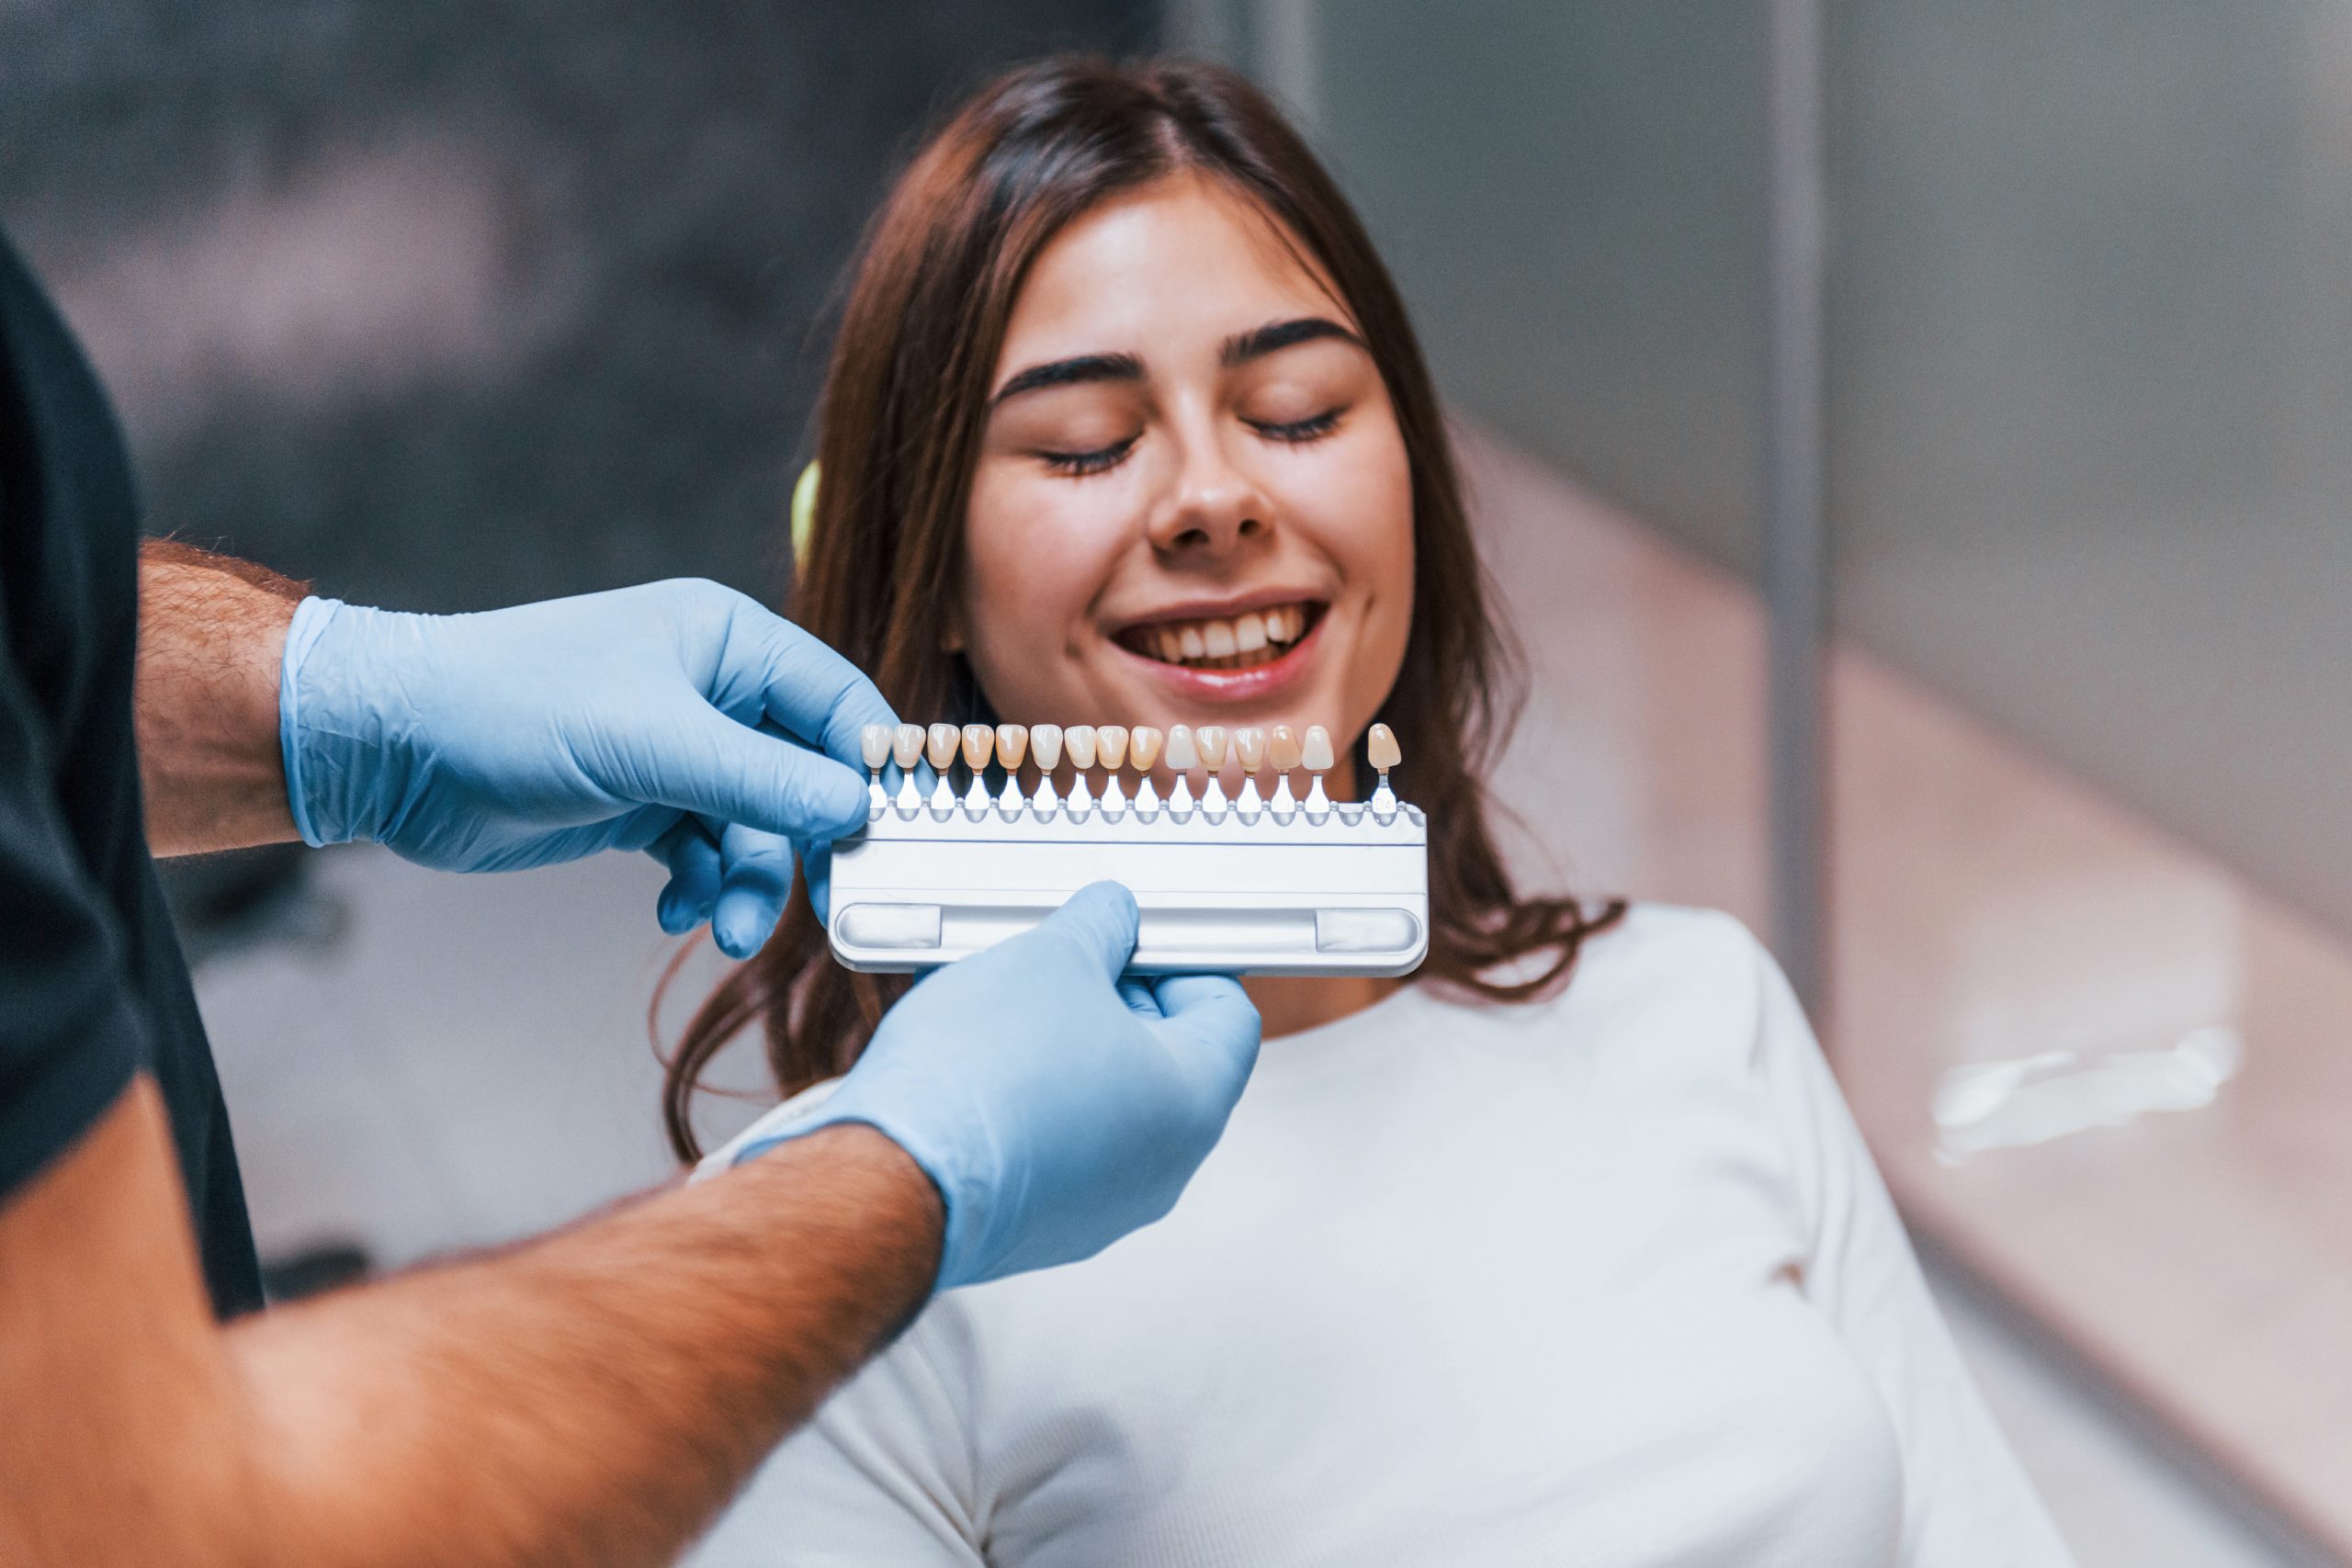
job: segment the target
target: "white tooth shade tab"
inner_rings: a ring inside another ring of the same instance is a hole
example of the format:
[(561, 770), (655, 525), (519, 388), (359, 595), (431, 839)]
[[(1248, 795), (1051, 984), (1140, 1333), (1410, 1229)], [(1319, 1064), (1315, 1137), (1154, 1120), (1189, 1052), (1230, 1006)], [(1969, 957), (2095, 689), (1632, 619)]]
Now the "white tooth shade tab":
[(922, 759), (926, 737), (924, 727), (915, 724), (900, 724), (893, 739), (892, 759), (902, 771), (911, 771)]
[(861, 757), (868, 770), (878, 771), (890, 761), (894, 730), (890, 725), (876, 723), (865, 726), (861, 731)]
[(1093, 726), (1076, 725), (1066, 728), (1063, 732), (1063, 744), (1074, 767), (1082, 770), (1095, 766), (1097, 760), (1097, 731)]
[(1161, 730), (1152, 726), (1136, 726), (1130, 732), (1129, 750), (1135, 769), (1147, 775), (1158, 765), (1165, 739)]
[(1101, 725), (1095, 728), (1095, 739), (1098, 756), (1101, 765), (1114, 772), (1124, 766), (1130, 740), (1130, 730), (1125, 727), (1115, 725)]
[(1165, 751), (1167, 764), (1173, 772), (1182, 774), (1201, 765), (1193, 732), (1188, 725), (1177, 724), (1167, 732)]
[(1029, 733), (1029, 741), (1036, 765), (1044, 773), (1049, 774), (1057, 767), (1061, 757), (1065, 732), (1058, 725), (1041, 724), (1032, 728)]
[(997, 726), (995, 733), (997, 756), (1000, 762), (1010, 773), (1018, 771), (1027, 752), (1029, 732), (1026, 727), (1019, 724), (1004, 724)]
[(962, 755), (967, 766), (977, 774), (984, 771), (989, 765), (994, 751), (995, 733), (993, 727), (983, 724), (969, 724), (963, 728), (961, 738)]
[(925, 758), (935, 772), (943, 773), (954, 764), (961, 739), (961, 729), (954, 724), (935, 723), (928, 730)]
[(1202, 764), (1212, 773), (1220, 771), (1225, 764), (1228, 735), (1227, 728), (1220, 726), (1204, 726), (1193, 731)]
[(1323, 726), (1317, 725), (1307, 728), (1302, 747), (1301, 764), (1307, 772), (1319, 774), (1331, 769), (1337, 760), (1329, 730)]

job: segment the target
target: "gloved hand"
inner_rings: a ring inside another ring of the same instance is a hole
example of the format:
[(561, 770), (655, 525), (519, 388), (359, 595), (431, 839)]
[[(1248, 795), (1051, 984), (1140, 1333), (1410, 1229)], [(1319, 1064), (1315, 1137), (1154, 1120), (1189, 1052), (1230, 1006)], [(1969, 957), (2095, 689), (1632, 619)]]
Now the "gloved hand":
[(945, 1206), (945, 1239), (936, 1290), (1089, 1258), (1122, 1235), (1165, 1214), (1219, 1137), (1257, 1060), (1261, 1019), (1238, 982), (1223, 976), (1120, 980), (1138, 933), (1134, 897), (1115, 882), (1091, 884), (1035, 929), (924, 977), (885, 1018), (866, 1050), (832, 1095), (812, 1111), (791, 1102), (757, 1122), (724, 1154), (734, 1164), (791, 1139), (843, 1121), (870, 1123), (905, 1148), (938, 1187)]
[(673, 935), (710, 919), (718, 945), (737, 958), (754, 953), (772, 931), (793, 881), (794, 842), (825, 844), (865, 821), (867, 799), (857, 751), (861, 726), (895, 717), (867, 678), (822, 643), (741, 594), (710, 582), (681, 580), (481, 614), (445, 616), (384, 612), (314, 598), (301, 604), (290, 628), (281, 672), (281, 741), (293, 819), (311, 845), (372, 840), (423, 865), (469, 871), (524, 868), (575, 859), (607, 848), (647, 849), (671, 867), (658, 915)]

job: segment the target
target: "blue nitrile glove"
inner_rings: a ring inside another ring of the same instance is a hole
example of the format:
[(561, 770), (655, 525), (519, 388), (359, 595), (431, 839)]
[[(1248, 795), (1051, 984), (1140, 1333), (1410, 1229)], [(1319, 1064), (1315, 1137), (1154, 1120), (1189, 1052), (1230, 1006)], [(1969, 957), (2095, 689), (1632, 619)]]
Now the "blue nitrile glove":
[(445, 616), (384, 612), (312, 597), (300, 605), (290, 628), (281, 674), (281, 739), (293, 819), (310, 844), (372, 840), (423, 865), (466, 871), (515, 869), (568, 861), (609, 848), (647, 849), (671, 867), (658, 915), (673, 935), (709, 919), (720, 947), (738, 958), (756, 951), (772, 931), (792, 883), (795, 842), (825, 844), (865, 820), (866, 794), (857, 751), (861, 726), (895, 718), (870, 682), (830, 648), (744, 596), (712, 582), (681, 580), (481, 614)]
[(1120, 980), (1137, 937), (1137, 909), (1131, 893), (1114, 882), (1090, 885), (1034, 930), (927, 976), (886, 1016), (865, 1051), (829, 1100), (813, 1110), (789, 1103), (740, 1137), (730, 1155), (737, 1163), (820, 1128), (845, 1122), (868, 1122), (905, 1148), (939, 1188), (946, 1212), (938, 1291), (1089, 1258), (1125, 1234), (1165, 1214), (1218, 1139), (1258, 1058), (1260, 1016), (1235, 979), (1207, 976)]

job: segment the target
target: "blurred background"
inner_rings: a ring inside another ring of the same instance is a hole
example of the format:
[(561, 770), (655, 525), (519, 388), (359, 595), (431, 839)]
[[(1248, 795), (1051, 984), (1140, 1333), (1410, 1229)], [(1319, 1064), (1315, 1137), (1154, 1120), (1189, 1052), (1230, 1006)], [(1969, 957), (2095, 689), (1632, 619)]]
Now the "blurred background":
[[(49, 278), (118, 397), (156, 531), (252, 556), (351, 600), (450, 611), (689, 573), (777, 596), (785, 498), (803, 458), (841, 272), (894, 165), (933, 115), (1001, 63), (1056, 48), (1211, 54), (1250, 71), (1291, 106), (1359, 204), (1405, 288), (1462, 429), (1483, 536), (1533, 655), (1535, 694), (1501, 783), (1532, 829), (1518, 852), (1529, 875), (1736, 910), (1767, 934), (1800, 981), (1973, 1363), (2086, 1563), (2352, 1563), (2352, 9), (2318, 1), (1978, 0), (875, 0), (703, 7), (320, 0), (0, 0), (0, 219)], [(280, 1291), (528, 1234), (667, 1174), (647, 1015), (662, 964), (651, 863), (603, 863), (499, 880), (434, 877), (365, 849), (186, 864), (174, 882)], [(757, 1111), (763, 1074), (749, 1051), (706, 1121), (715, 1136)], [(718, 971), (692, 947), (664, 1017), (671, 1027)]]

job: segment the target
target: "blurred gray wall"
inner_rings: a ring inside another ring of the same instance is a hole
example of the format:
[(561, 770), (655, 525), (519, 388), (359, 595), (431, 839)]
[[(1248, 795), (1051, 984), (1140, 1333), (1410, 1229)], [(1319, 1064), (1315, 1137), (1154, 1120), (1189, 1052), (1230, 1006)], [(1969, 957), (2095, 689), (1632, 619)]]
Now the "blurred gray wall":
[(1158, 39), (1158, 6), (1136, 0), (776, 0), (699, 6), (543, 0), (489, 6), (446, 0), (26, 0), (0, 6), (0, 219), (49, 277), (111, 384), (135, 442), (153, 528), (250, 554), (344, 596), (411, 607), (475, 607), (677, 573), (707, 574), (758, 592), (776, 586), (778, 527), (823, 364), (827, 299), (895, 160), (929, 117), (995, 64), (1058, 46), (1140, 51)]
[[(2352, 931), (2352, 14), (2323, 0), (1849, 0), (1830, 6), (1829, 487), (1834, 611), (1840, 628), (1999, 728), (2180, 831), (2303, 907)], [(1396, 267), (1449, 393), (1464, 410), (1630, 503), (1665, 532), (1725, 563), (1754, 568), (1761, 488), (1764, 216), (1761, 3), (1460, 0), (1198, 0), (1196, 23), (1300, 104)]]
[[(1366, 217), (1414, 307), (1425, 345), (1452, 399), (1478, 420), (1628, 502), (1684, 543), (1728, 565), (1754, 566), (1762, 432), (1765, 209), (1760, 77), (1761, 6), (1702, 0), (1543, 4), (1464, 0), (1440, 8), (1405, 0), (1332, 0), (1313, 8), (1316, 64), (1295, 82), (1317, 139)], [(1300, 7), (1275, 0), (1265, 15), (1295, 18), (1259, 33), (1263, 74), (1280, 89)]]

